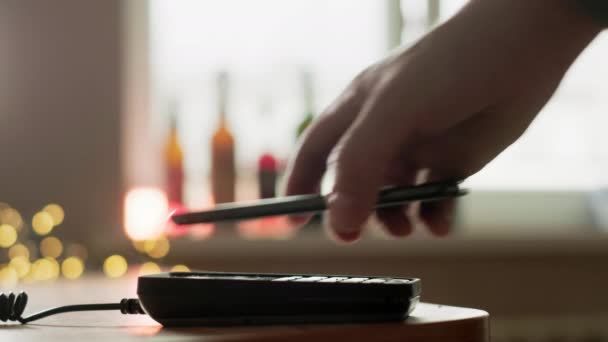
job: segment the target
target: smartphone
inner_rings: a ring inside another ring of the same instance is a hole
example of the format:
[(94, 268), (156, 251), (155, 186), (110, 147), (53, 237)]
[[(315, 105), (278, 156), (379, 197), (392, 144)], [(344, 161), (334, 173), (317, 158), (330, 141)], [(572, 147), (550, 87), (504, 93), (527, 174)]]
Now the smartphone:
[(404, 320), (415, 307), (419, 300), (421, 289), (420, 279), (406, 278), (366, 276), (279, 274), (227, 273), (203, 272), (173, 272), (142, 276), (138, 278), (137, 294), (145, 312), (155, 320), (165, 326), (208, 326), (277, 324), (391, 322)]
[[(266, 199), (250, 202), (240, 202), (220, 204), (209, 210), (172, 215), (172, 220), (177, 224), (181, 225), (256, 218), (270, 216), (321, 212), (327, 209), (327, 201), (326, 196), (315, 194), (309, 194)], [(402, 205), (407, 202), (416, 201), (433, 201), (465, 195), (468, 191), (459, 187), (460, 180), (429, 183), (407, 187), (386, 187), (380, 190), (375, 208), (379, 208)]]

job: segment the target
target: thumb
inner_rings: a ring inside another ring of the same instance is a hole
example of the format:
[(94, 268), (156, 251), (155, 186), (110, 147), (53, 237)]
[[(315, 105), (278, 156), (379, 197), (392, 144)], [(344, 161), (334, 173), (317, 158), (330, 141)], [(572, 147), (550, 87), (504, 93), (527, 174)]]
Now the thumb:
[(359, 236), (363, 225), (373, 211), (379, 189), (383, 184), (388, 165), (393, 159), (399, 147), (403, 145), (404, 135), (402, 122), (396, 126), (394, 116), (373, 101), (365, 104), (355, 121), (342, 137), (338, 150), (334, 151), (335, 161), (335, 183), (333, 191), (328, 198), (328, 206), (329, 210), (327, 223), (340, 239), (347, 241), (355, 241)]

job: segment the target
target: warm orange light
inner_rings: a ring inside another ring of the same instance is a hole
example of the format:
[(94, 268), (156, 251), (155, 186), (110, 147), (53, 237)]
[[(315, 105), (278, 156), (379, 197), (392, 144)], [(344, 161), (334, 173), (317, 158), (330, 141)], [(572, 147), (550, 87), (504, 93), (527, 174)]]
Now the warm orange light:
[(19, 278), (23, 278), (29, 273), (31, 266), (29, 259), (23, 256), (19, 256), (12, 258), (9, 263), (9, 266), (13, 268), (16, 271)]
[(128, 268), (128, 264), (125, 258), (120, 255), (113, 255), (105, 259), (103, 266), (103, 270), (106, 275), (111, 278), (117, 278), (123, 276), (127, 272)]
[(140, 252), (141, 253), (145, 253), (146, 251), (145, 249), (148, 242), (148, 240), (132, 240), (132, 244), (136, 251)]
[(169, 206), (166, 194), (162, 191), (156, 188), (137, 188), (129, 191), (126, 195), (124, 203), (124, 229), (131, 240), (145, 240), (158, 238), (163, 232), (168, 219)]
[(63, 221), (65, 216), (64, 210), (60, 205), (53, 203), (51, 203), (43, 208), (43, 211), (47, 212), (52, 217), (54, 226), (60, 225)]
[(190, 272), (190, 270), (187, 266), (179, 264), (174, 266), (173, 266), (170, 271), (173, 272)]
[(0, 247), (5, 248), (11, 247), (16, 241), (17, 239), (17, 233), (16, 229), (12, 226), (7, 224), (1, 224), (0, 227)]
[(20, 256), (24, 257), (29, 260), (30, 254), (29, 250), (25, 245), (21, 244), (16, 244), (11, 247), (8, 252), (9, 258), (12, 259), (17, 257)]
[(61, 272), (65, 278), (70, 279), (78, 279), (82, 274), (84, 270), (84, 265), (81, 259), (77, 257), (68, 257), (62, 262), (61, 267)]
[(161, 270), (157, 263), (151, 262), (144, 262), (140, 267), (138, 274), (140, 276), (159, 273), (161, 272)]
[(57, 238), (52, 236), (50, 236), (43, 239), (40, 243), (40, 251), (43, 257), (58, 258), (62, 254), (63, 250), (63, 245), (61, 241)]
[(145, 246), (146, 253), (151, 257), (157, 259), (163, 258), (169, 253), (170, 249), (170, 245), (169, 240), (164, 237), (162, 237), (157, 240), (148, 240), (153, 242)]
[(52, 216), (48, 213), (44, 211), (40, 211), (33, 216), (32, 221), (32, 226), (35, 233), (42, 236), (43, 235), (49, 234), (52, 230), (54, 226), (54, 222)]
[(18, 274), (16, 270), (9, 266), (4, 266), (6, 267), (0, 267), (0, 288), (12, 288), (16, 286), (18, 282)]
[(0, 206), (0, 224), (4, 223), (12, 226), (18, 230), (22, 229), (23, 221), (21, 215), (16, 209), (12, 208), (6, 204), (2, 203)]
[(59, 275), (60, 271), (60, 265), (55, 259), (51, 258), (42, 258), (37, 260), (31, 265), (31, 269), (30, 271), (34, 280), (43, 281), (52, 280), (56, 279)]

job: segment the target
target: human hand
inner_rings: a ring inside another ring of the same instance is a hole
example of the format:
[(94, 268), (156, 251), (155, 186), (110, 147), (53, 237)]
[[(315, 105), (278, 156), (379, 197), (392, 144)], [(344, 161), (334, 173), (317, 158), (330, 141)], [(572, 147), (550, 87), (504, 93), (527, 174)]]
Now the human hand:
[[(288, 195), (318, 192), (321, 179), (328, 164), (336, 167), (335, 185), (329, 199), (328, 224), (339, 238), (345, 241), (355, 241), (360, 235), (362, 225), (372, 213), (378, 189), (384, 184), (413, 185), (420, 170), (428, 170), (428, 180), (465, 178), (477, 172), (521, 135), (554, 92), (570, 65), (601, 28), (566, 1), (544, 0), (534, 1), (490, 0), (473, 0), (456, 15), (427, 35), (411, 48), (393, 55), (368, 68), (355, 78), (343, 93), (307, 130), (291, 163), (286, 191)], [(453, 201), (423, 203), (417, 215), (433, 234), (443, 235), (449, 232), (453, 207)], [(377, 216), (390, 233), (396, 236), (407, 236), (412, 230), (411, 216), (406, 215), (406, 207), (377, 210)], [(303, 219), (293, 218), (301, 224)]]

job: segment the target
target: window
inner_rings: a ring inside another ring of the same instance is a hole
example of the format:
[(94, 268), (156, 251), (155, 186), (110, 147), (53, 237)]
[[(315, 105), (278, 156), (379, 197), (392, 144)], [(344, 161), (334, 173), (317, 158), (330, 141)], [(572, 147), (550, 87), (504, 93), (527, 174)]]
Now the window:
[[(150, 31), (152, 72), (154, 88), (154, 108), (160, 121), (166, 120), (166, 104), (174, 98), (179, 102), (179, 129), (186, 156), (187, 186), (187, 202), (195, 207), (204, 202), (208, 192), (209, 140), (217, 122), (214, 77), (219, 70), (230, 72), (231, 86), (228, 118), (237, 142), (237, 162), (244, 175), (253, 170), (257, 156), (268, 148), (281, 158), (287, 158), (295, 143), (295, 129), (304, 115), (300, 75), (304, 69), (313, 73), (316, 110), (322, 110), (362, 68), (386, 55), (395, 36), (405, 45), (412, 43), (438, 22), (444, 21), (465, 4), (464, 0), (408, 0), (396, 1), (300, 0), (296, 1), (262, 0), (253, 2), (234, 0), (218, 2), (152, 0), (150, 7)], [(608, 122), (608, 103), (605, 99), (608, 79), (608, 65), (602, 62), (608, 52), (608, 39), (605, 32), (597, 38), (581, 56), (566, 76), (562, 85), (522, 138), (510, 147), (482, 171), (468, 180), (467, 185), (478, 191), (550, 191), (561, 190), (586, 191), (607, 183), (606, 170), (608, 153), (602, 149), (608, 142), (603, 132)], [(395, 8), (401, 12), (395, 17)]]

